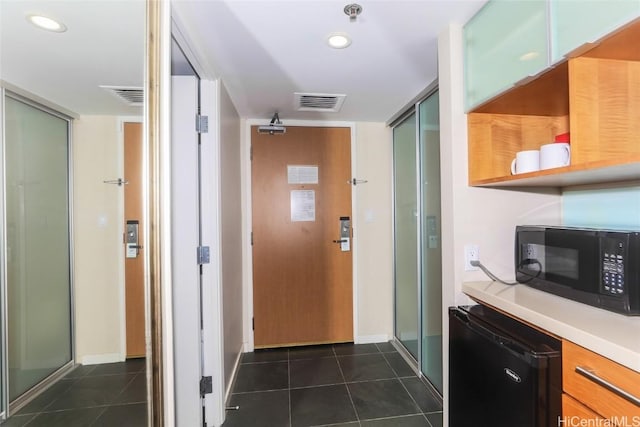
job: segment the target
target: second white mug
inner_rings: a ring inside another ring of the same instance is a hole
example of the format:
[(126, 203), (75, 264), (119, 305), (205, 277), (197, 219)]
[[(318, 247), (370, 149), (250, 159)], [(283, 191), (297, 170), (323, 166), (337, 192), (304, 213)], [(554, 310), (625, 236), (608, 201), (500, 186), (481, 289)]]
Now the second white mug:
[(520, 151), (516, 153), (516, 158), (512, 160), (511, 167), (511, 172), (513, 175), (536, 171), (540, 169), (540, 150), (526, 150), (524, 151)]
[(540, 169), (546, 169), (567, 166), (570, 164), (570, 147), (569, 143), (551, 143), (542, 146), (540, 150)]

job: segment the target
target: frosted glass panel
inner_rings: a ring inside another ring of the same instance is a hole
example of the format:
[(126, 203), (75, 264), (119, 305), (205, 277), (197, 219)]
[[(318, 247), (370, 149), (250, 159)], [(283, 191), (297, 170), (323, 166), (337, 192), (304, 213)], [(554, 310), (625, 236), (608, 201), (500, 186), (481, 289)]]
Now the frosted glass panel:
[(552, 56), (553, 62), (560, 60), (563, 56), (586, 42), (593, 42), (617, 28), (640, 15), (640, 0), (593, 0), (587, 1), (565, 0), (553, 0), (551, 4)]
[(5, 97), (6, 133), (5, 159), (7, 266), (9, 400), (13, 400), (71, 360), (70, 279), (68, 194), (68, 122), (10, 97)]
[(440, 180), (440, 143), (439, 120), (439, 94), (436, 92), (419, 105), (420, 156), (422, 205), (422, 229), (421, 235), (422, 272), (421, 276), (422, 296), (422, 350), (421, 370), (441, 394), (443, 390), (442, 365), (442, 298), (441, 203)]
[(395, 335), (418, 361), (419, 318), (418, 313), (418, 218), (417, 193), (416, 189), (417, 183), (416, 157), (417, 153), (416, 138), (416, 119), (414, 113), (409, 118), (394, 128), (393, 139), (394, 165), (394, 180), (395, 198), (394, 202), (395, 226)]
[(512, 86), (516, 82), (530, 75), (536, 74), (544, 69), (548, 63), (547, 3), (543, 0), (497, 0), (487, 3), (465, 27), (464, 31), (467, 107), (472, 107)]

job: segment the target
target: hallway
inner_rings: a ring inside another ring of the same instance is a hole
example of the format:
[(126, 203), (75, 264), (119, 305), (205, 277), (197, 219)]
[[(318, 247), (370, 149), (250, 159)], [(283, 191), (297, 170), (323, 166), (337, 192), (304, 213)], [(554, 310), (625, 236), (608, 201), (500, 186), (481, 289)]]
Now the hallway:
[(304, 427), (314, 426), (355, 427), (438, 427), (442, 425), (442, 406), (390, 343), (356, 345), (343, 344), (268, 350), (261, 350), (243, 355), (231, 398), (229, 404), (240, 409), (227, 411), (227, 420), (222, 427)]

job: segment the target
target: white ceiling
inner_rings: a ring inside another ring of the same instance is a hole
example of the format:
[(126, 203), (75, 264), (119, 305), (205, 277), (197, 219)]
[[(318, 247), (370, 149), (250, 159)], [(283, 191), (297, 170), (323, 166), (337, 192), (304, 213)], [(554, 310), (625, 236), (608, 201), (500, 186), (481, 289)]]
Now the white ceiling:
[[(142, 115), (141, 107), (132, 107), (98, 86), (103, 85), (113, 86), (143, 87), (144, 78), (145, 4), (143, 0), (95, 0), (91, 1), (75, 0), (0, 0), (0, 78), (18, 87), (79, 114)], [(53, 33), (38, 28), (29, 23), (26, 18), (30, 14), (42, 14), (64, 23), (68, 29), (65, 33)]]
[[(342, 9), (351, 1), (320, 0), (272, 1), (265, 0), (187, 1), (174, 2), (174, 10), (178, 23), (194, 37), (194, 50), (203, 56), (222, 78), (241, 116), (253, 118), (269, 118), (278, 110), (281, 119), (305, 119), (375, 121), (386, 121), (429, 85), (437, 76), (437, 37), (451, 21), (464, 24), (486, 1), (482, 0), (361, 0), (362, 14), (352, 23)], [(346, 94), (346, 99), (340, 113), (299, 112), (294, 108), (294, 92)], [(341, 50), (329, 48), (325, 41), (331, 32), (345, 32), (352, 36), (352, 46)]]
[[(190, 48), (201, 58), (195, 68), (207, 76), (221, 76), (241, 117), (270, 119), (276, 110), (286, 125), (286, 119), (376, 121), (386, 121), (429, 85), (437, 76), (437, 37), (450, 21), (463, 24), (484, 4), (486, 0), (359, 0), (364, 12), (352, 23), (342, 10), (349, 1), (319, 0), (173, 0), (173, 13), (180, 28), (187, 33)], [(129, 107), (102, 89), (98, 85), (143, 86), (144, 30), (144, 0), (42, 0), (36, 1), (0, 0), (1, 78), (80, 114), (141, 114), (140, 108)], [(299, 112), (294, 108), (294, 92), (345, 94), (346, 99), (340, 113)], [(69, 31), (58, 34), (37, 29), (27, 22), (26, 15), (37, 12), (64, 21)], [(326, 36), (332, 32), (347, 32), (354, 41), (348, 49), (336, 50), (326, 46)]]

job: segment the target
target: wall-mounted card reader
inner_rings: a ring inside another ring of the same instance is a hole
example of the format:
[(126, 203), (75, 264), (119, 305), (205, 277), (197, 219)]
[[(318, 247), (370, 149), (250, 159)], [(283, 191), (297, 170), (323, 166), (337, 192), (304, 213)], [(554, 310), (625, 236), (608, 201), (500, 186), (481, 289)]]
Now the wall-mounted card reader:
[(341, 251), (346, 252), (350, 251), (350, 242), (351, 236), (350, 217), (340, 217), (340, 240), (336, 241), (336, 243), (340, 242)]
[(139, 242), (139, 221), (135, 220), (127, 220), (126, 227), (125, 237), (126, 253), (126, 258), (136, 258), (139, 253), (139, 249), (142, 247), (138, 244)]

